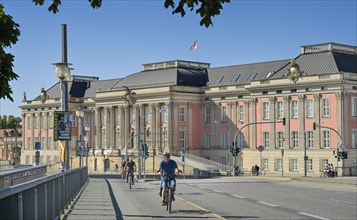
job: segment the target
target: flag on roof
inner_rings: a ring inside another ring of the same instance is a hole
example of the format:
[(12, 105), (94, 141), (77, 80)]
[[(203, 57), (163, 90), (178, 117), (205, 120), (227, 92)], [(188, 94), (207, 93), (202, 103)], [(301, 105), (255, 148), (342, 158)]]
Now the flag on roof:
[(198, 45), (197, 46), (197, 41), (196, 39), (190, 48), (190, 50), (196, 50)]

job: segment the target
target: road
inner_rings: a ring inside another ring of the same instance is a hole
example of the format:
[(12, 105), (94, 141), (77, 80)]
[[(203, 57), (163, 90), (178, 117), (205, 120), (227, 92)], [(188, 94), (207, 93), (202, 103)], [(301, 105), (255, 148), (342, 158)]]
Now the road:
[(66, 215), (64, 219), (88, 219), (218, 219), (312, 219), (357, 219), (357, 194), (356, 185), (333, 184), (325, 183), (290, 181), (291, 179), (255, 177), (226, 177), (224, 178), (200, 179), (178, 179), (178, 188), (176, 196), (176, 200), (173, 204), (173, 213), (169, 214), (161, 204), (161, 199), (158, 194), (159, 188), (159, 181), (138, 181), (130, 190), (125, 180), (106, 178), (91, 178), (90, 183), (74, 206), (75, 208)]

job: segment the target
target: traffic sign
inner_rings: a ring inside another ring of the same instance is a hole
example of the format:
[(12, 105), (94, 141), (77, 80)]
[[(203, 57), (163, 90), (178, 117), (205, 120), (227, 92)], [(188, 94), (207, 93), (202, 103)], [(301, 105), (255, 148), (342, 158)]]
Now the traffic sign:
[(258, 149), (259, 152), (262, 152), (264, 150), (264, 146), (263, 145), (259, 145), (257, 149)]
[(41, 142), (35, 142), (35, 148), (36, 150), (40, 150), (41, 148)]

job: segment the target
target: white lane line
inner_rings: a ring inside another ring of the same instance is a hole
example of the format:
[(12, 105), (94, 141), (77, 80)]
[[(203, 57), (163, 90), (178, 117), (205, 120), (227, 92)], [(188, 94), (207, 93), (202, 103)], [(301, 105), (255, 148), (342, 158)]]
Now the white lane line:
[(208, 189), (205, 187), (198, 186), (198, 188), (203, 189)]
[(216, 190), (212, 190), (215, 192), (220, 193), (224, 193), (222, 191)]
[(277, 207), (279, 205), (274, 204), (261, 201), (258, 201), (258, 203), (269, 206), (273, 207)]
[(298, 193), (292, 193), (292, 194), (300, 196), (310, 196), (310, 195)]
[(237, 195), (232, 195), (232, 196), (243, 199), (247, 197), (245, 197)]
[(357, 205), (357, 203), (350, 202), (341, 200), (330, 199), (330, 201), (333, 201), (347, 204)]
[(327, 218), (320, 216), (315, 215), (308, 213), (302, 212), (298, 212), (298, 214), (299, 214), (311, 217), (316, 219), (325, 220), (329, 220), (329, 218)]

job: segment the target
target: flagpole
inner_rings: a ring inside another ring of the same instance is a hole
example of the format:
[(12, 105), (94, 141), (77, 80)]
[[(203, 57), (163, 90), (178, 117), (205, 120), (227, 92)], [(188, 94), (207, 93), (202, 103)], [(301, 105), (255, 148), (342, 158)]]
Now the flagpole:
[(198, 48), (197, 46), (196, 52), (197, 58), (197, 63), (198, 61)]

